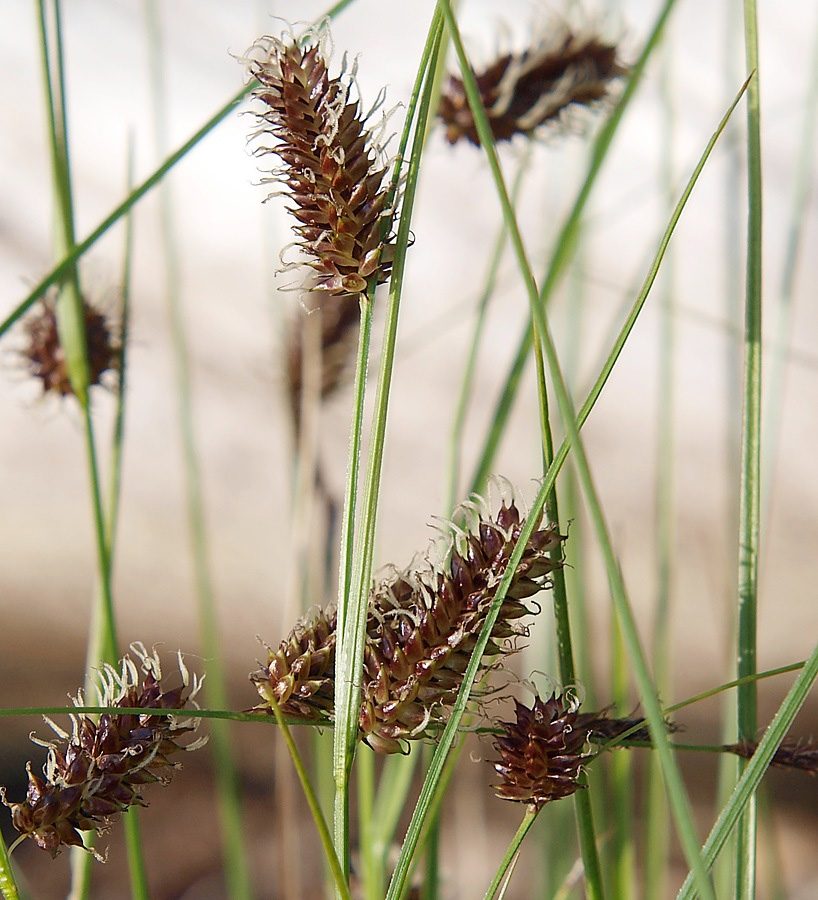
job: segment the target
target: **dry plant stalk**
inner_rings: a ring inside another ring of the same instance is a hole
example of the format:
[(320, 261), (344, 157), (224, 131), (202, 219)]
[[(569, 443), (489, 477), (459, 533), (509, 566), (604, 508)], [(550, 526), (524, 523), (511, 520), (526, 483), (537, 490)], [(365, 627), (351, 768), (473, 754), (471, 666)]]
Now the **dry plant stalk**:
[(250, 138), (272, 137), (275, 142), (256, 147), (255, 155), (261, 157), (273, 152), (281, 162), (261, 181), (281, 186), (292, 202), (289, 211), (296, 219), (297, 246), (301, 248), (316, 276), (309, 288), (344, 299), (357, 299), (372, 278), (385, 282), (391, 264), (392, 246), (385, 240), (390, 194), (383, 184), (386, 167), (380, 160), (382, 149), (366, 123), (374, 111), (363, 117), (359, 100), (353, 97), (356, 65), (347, 70), (345, 57), (339, 77), (329, 77), (326, 46), (330, 41), (325, 23), (301, 36), (262, 37), (249, 49), (244, 60), (250, 73), (260, 84), (253, 94), (265, 107), (258, 115), (260, 124)]
[[(594, 107), (609, 96), (613, 82), (628, 71), (618, 56), (618, 47), (591, 32), (560, 23), (552, 25), (536, 44), (520, 53), (506, 53), (475, 76), (495, 142), (511, 140), (518, 133), (529, 137), (542, 126), (564, 124), (568, 113), (581, 107)], [(451, 145), (464, 138), (478, 147), (480, 142), (462, 79), (452, 75), (441, 97), (438, 114), (444, 125), (447, 139)]]
[[(206, 737), (182, 745), (179, 740), (197, 729), (198, 721), (150, 711), (139, 715), (112, 711), (121, 708), (180, 710), (191, 704), (201, 686), (201, 679), (190, 676), (180, 653), (178, 658), (182, 684), (175, 689), (163, 691), (160, 683), (162, 676), (158, 655), (148, 653), (143, 645), (136, 643), (130, 646), (140, 665), (125, 655), (118, 670), (108, 664), (101, 670), (102, 698), (100, 705), (111, 707), (112, 712), (102, 714), (97, 723), (85, 715), (71, 715), (73, 729), (70, 735), (49, 720), (45, 719), (65, 745), (32, 739), (49, 750), (43, 778), (36, 775), (27, 765), (28, 787), (25, 800), (15, 803), (7, 801), (3, 790), (2, 800), (11, 810), (13, 827), (55, 857), (63, 846), (83, 846), (81, 831), (105, 831), (117, 815), (133, 806), (146, 806), (139, 793), (146, 783), (168, 783), (179, 764), (168, 759), (174, 754), (202, 747)], [(81, 691), (73, 700), (76, 707), (85, 705)]]
[[(359, 728), (361, 738), (381, 754), (404, 751), (402, 741), (434, 737), (445, 722), (494, 596), (525, 523), (514, 503), (503, 503), (495, 516), (471, 506), (472, 521), (460, 532), (444, 564), (410, 569), (376, 586), (370, 593)], [(264, 702), (257, 709), (269, 712), (273, 697), (284, 713), (312, 723), (332, 722), (336, 619), (333, 609), (317, 612), (297, 625), (277, 650), (270, 650), (268, 662), (250, 676)], [(507, 639), (525, 632), (514, 622), (530, 612), (522, 601), (549, 586), (549, 574), (560, 564), (549, 555), (564, 541), (556, 526), (545, 526), (532, 534), (500, 611), (484, 658), (487, 666), (512, 649)]]
[(298, 432), (300, 424), (303, 389), (303, 373), (305, 354), (305, 334), (308, 323), (308, 317), (317, 316), (319, 321), (318, 362), (320, 366), (320, 397), (323, 401), (337, 391), (344, 382), (344, 377), (354, 356), (358, 333), (359, 313), (357, 305), (345, 302), (327, 302), (319, 304), (312, 295), (306, 293), (302, 304), (298, 306), (288, 324), (285, 340), (285, 372), (286, 392), (293, 421)]

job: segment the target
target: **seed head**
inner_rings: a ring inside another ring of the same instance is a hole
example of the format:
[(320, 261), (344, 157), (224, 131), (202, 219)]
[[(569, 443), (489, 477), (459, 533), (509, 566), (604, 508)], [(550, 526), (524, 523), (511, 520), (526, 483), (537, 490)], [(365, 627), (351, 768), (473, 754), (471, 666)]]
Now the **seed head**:
[(333, 607), (326, 610), (315, 610), (299, 621), (277, 650), (270, 648), (267, 663), (249, 676), (263, 700), (257, 711), (271, 712), (271, 697), (275, 700), (286, 715), (314, 723), (331, 722), (334, 705), (334, 674), (337, 618)]
[[(478, 510), (442, 566), (408, 572), (378, 586), (373, 592), (367, 635), (360, 729), (365, 741), (381, 753), (402, 751), (401, 740), (435, 737), (444, 725), (490, 607), (525, 522), (513, 502), (502, 505), (495, 516)], [(510, 650), (507, 639), (525, 632), (515, 622), (530, 612), (522, 601), (548, 586), (550, 573), (561, 564), (548, 555), (565, 539), (554, 525), (534, 531), (513, 577), (483, 657), (488, 666)]]
[(547, 700), (537, 699), (531, 709), (515, 700), (516, 721), (512, 723), (501, 723), (504, 733), (495, 740), (495, 749), (500, 753), (500, 760), (492, 764), (502, 778), (502, 783), (494, 785), (496, 795), (502, 799), (528, 803), (538, 808), (548, 802), (568, 796), (583, 786), (578, 781), (584, 763), (589, 757), (582, 753), (589, 734), (577, 725), (577, 711), (563, 699), (553, 695)]
[[(51, 392), (63, 397), (74, 393), (69, 377), (65, 355), (58, 332), (55, 297), (49, 296), (41, 302), (35, 311), (24, 319), (25, 344), (19, 352), (29, 373), (42, 381), (43, 394)], [(104, 373), (119, 370), (121, 347), (119, 336), (105, 315), (87, 301), (83, 301), (90, 384), (101, 384)]]
[[(36, 775), (28, 764), (28, 787), (25, 800), (18, 803), (7, 802), (4, 791), (1, 799), (11, 809), (13, 826), (55, 857), (63, 846), (84, 846), (79, 832), (105, 829), (118, 814), (135, 805), (146, 806), (140, 795), (143, 784), (168, 783), (174, 770), (181, 766), (168, 758), (181, 751), (197, 749), (206, 739), (200, 739), (184, 745), (178, 740), (196, 729), (198, 721), (150, 712), (138, 715), (114, 712), (118, 708), (153, 708), (179, 710), (191, 703), (202, 683), (194, 676), (192, 684), (180, 654), (179, 663), (183, 684), (165, 692), (160, 686), (161, 672), (158, 656), (148, 653), (140, 643), (130, 647), (140, 662), (139, 668), (130, 656), (124, 657), (119, 671), (108, 665), (102, 670), (103, 698), (100, 705), (111, 707), (112, 712), (102, 714), (97, 723), (85, 715), (71, 715), (73, 729), (70, 735), (49, 721), (61, 740), (50, 742), (36, 741), (49, 749), (43, 778)], [(74, 700), (76, 706), (84, 705), (81, 692)]]
[[(385, 754), (403, 751), (402, 741), (436, 737), (447, 718), (495, 593), (525, 523), (514, 503), (503, 504), (494, 516), (479, 510), (442, 565), (412, 568), (377, 585), (369, 595), (359, 734), (374, 750)], [(336, 613), (331, 609), (312, 613), (308, 619), (298, 624), (276, 652), (271, 650), (267, 664), (250, 676), (264, 702), (256, 709), (270, 711), (272, 694), (284, 713), (314, 723), (331, 721), (333, 714), (336, 630)], [(530, 611), (522, 601), (548, 586), (550, 573), (562, 563), (549, 555), (564, 539), (553, 525), (535, 531), (529, 541), (494, 626), (484, 659), (488, 666), (509, 650), (507, 639), (524, 632), (515, 622)]]
[[(593, 107), (608, 96), (613, 82), (628, 71), (619, 58), (617, 47), (588, 32), (579, 32), (568, 26), (556, 24), (536, 44), (522, 52), (504, 54), (475, 77), (495, 142), (509, 140), (516, 134), (531, 136), (540, 126), (559, 123), (570, 110), (580, 107)], [(462, 80), (452, 75), (441, 97), (438, 114), (446, 128), (446, 137), (451, 145), (463, 138), (478, 146), (480, 142)]]
[(391, 264), (392, 247), (383, 239), (389, 194), (383, 185), (386, 168), (379, 162), (380, 150), (360, 111), (360, 101), (353, 96), (355, 65), (348, 71), (344, 60), (339, 77), (330, 77), (324, 50), (327, 40), (326, 25), (297, 39), (292, 36), (259, 38), (244, 58), (250, 74), (260, 82), (253, 95), (264, 105), (258, 115), (259, 125), (251, 138), (272, 137), (275, 143), (257, 147), (256, 156), (274, 153), (281, 162), (262, 181), (281, 185), (292, 201), (289, 211), (299, 223), (294, 228), (296, 243), (305, 253), (316, 277), (312, 289), (345, 298), (358, 298), (374, 275), (379, 282), (385, 281)]
[[(785, 738), (774, 754), (770, 764), (779, 768), (792, 769), (798, 769), (812, 775), (818, 774), (818, 746), (814, 740)], [(745, 741), (730, 745), (725, 745), (724, 750), (748, 759), (753, 756), (758, 746), (758, 742), (752, 741)]]

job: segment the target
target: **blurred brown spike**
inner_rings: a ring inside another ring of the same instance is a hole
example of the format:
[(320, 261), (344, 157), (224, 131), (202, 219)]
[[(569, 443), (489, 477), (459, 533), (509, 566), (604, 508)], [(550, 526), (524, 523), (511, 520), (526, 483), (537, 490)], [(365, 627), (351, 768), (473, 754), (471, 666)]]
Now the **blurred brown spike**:
[[(23, 321), (22, 326), (25, 336), (25, 342), (19, 352), (29, 373), (41, 381), (43, 394), (53, 393), (62, 397), (74, 394), (69, 377), (65, 356), (58, 331), (55, 295), (45, 298)], [(90, 384), (100, 384), (106, 372), (120, 370), (121, 344), (119, 334), (105, 314), (83, 300)]]
[(298, 222), (293, 229), (316, 277), (308, 289), (352, 299), (364, 292), (371, 277), (386, 281), (391, 262), (391, 246), (385, 243), (383, 233), (388, 210), (389, 191), (382, 185), (386, 169), (379, 162), (380, 151), (361, 114), (359, 100), (353, 97), (354, 71), (342, 71), (339, 77), (330, 77), (324, 55), (325, 27), (303, 35), (299, 41), (292, 37), (261, 37), (244, 57), (250, 74), (260, 82), (253, 95), (264, 104), (253, 138), (272, 137), (275, 142), (256, 147), (257, 157), (272, 153), (282, 162), (263, 181), (281, 186), (292, 201), (289, 211)]
[[(593, 34), (578, 32), (565, 25), (556, 25), (535, 45), (518, 54), (505, 54), (475, 76), (495, 142), (509, 140), (518, 134), (530, 136), (543, 125), (560, 123), (571, 108), (594, 106), (609, 95), (613, 81), (628, 72), (618, 56), (618, 47)], [(452, 75), (441, 97), (438, 115), (445, 126), (447, 139), (452, 145), (463, 138), (478, 146), (480, 142), (462, 79)]]
[[(797, 769), (814, 776), (818, 771), (818, 745), (812, 740), (786, 738), (775, 752), (769, 765), (787, 769)], [(736, 744), (724, 746), (724, 750), (748, 759), (752, 757), (758, 746), (758, 742), (744, 741)]]

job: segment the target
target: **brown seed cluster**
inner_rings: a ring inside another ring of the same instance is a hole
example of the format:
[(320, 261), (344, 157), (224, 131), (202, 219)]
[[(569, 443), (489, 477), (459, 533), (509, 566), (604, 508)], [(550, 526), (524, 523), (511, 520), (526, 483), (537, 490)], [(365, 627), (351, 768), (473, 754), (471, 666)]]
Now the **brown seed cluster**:
[[(613, 82), (628, 71), (618, 56), (618, 47), (591, 33), (583, 33), (564, 25), (556, 25), (535, 45), (520, 53), (503, 55), (475, 77), (495, 142), (506, 141), (518, 134), (529, 136), (542, 126), (562, 122), (569, 111), (582, 107), (593, 107), (609, 95)], [(438, 114), (445, 127), (446, 138), (451, 145), (464, 138), (479, 147), (480, 142), (462, 80), (452, 75), (441, 97)]]
[[(441, 566), (411, 569), (376, 586), (370, 593), (359, 728), (361, 738), (380, 753), (402, 752), (406, 740), (435, 737), (446, 720), (494, 596), (525, 522), (514, 503), (502, 504), (496, 515), (479, 512)], [(312, 722), (332, 721), (334, 695), (335, 613), (331, 610), (315, 613), (309, 620), (299, 623), (276, 652), (271, 650), (267, 664), (250, 676), (264, 702), (258, 709), (269, 711), (270, 695), (274, 695), (284, 713)], [(550, 556), (565, 540), (555, 526), (545, 526), (533, 532), (498, 616), (484, 662), (490, 664), (509, 649), (507, 639), (523, 632), (515, 622), (529, 612), (523, 601), (549, 585), (549, 574), (561, 563)]]
[(553, 695), (546, 700), (537, 699), (531, 709), (515, 700), (516, 722), (503, 723), (504, 733), (496, 738), (494, 746), (500, 755), (500, 760), (492, 764), (503, 780), (495, 786), (496, 795), (502, 799), (523, 802), (537, 807), (572, 794), (582, 787), (578, 780), (584, 762), (590, 758), (583, 752), (588, 739), (588, 731), (579, 726), (577, 710), (564, 699)]
[[(160, 684), (161, 672), (158, 658), (138, 643), (131, 647), (140, 662), (139, 668), (130, 656), (123, 659), (120, 671), (108, 666), (103, 671), (103, 706), (111, 706), (112, 712), (102, 714), (97, 722), (84, 715), (72, 715), (73, 730), (70, 735), (49, 722), (65, 744), (47, 742), (48, 756), (42, 779), (28, 767), (28, 786), (25, 800), (18, 803), (3, 802), (11, 808), (13, 827), (55, 857), (63, 846), (83, 846), (80, 832), (105, 829), (118, 814), (135, 805), (145, 806), (139, 792), (146, 783), (169, 783), (173, 771), (180, 766), (169, 758), (184, 750), (192, 750), (202, 745), (203, 738), (184, 745), (178, 741), (196, 729), (198, 721), (152, 712), (137, 715), (113, 711), (119, 708), (156, 708), (169, 711), (182, 709), (191, 703), (201, 684), (195, 676), (191, 685), (186, 667), (179, 656), (183, 685), (164, 692)], [(84, 705), (81, 693), (75, 700), (76, 706)]]
[[(61, 344), (58, 330), (55, 298), (50, 296), (41, 302), (36, 310), (23, 321), (25, 344), (19, 352), (29, 373), (41, 381), (43, 394), (51, 392), (63, 397), (74, 393), (69, 377), (64, 350)], [(119, 370), (121, 349), (119, 336), (104, 314), (85, 301), (83, 302), (90, 384), (100, 384), (104, 373)]]
[[(811, 775), (818, 773), (818, 746), (814, 740), (786, 738), (777, 749), (770, 764), (780, 768), (801, 770)], [(753, 756), (758, 746), (758, 742), (744, 741), (734, 744), (724, 746), (724, 750), (748, 759)]]
[(260, 37), (244, 58), (250, 74), (260, 82), (253, 95), (265, 105), (252, 138), (273, 137), (274, 143), (257, 147), (255, 155), (275, 154), (281, 162), (263, 181), (279, 185), (292, 201), (289, 211), (299, 223), (293, 229), (316, 277), (312, 289), (343, 298), (356, 298), (366, 290), (368, 281), (375, 276), (379, 282), (386, 280), (391, 262), (392, 247), (383, 239), (390, 192), (382, 185), (386, 169), (379, 162), (379, 151), (360, 109), (360, 100), (353, 98), (354, 70), (330, 78), (324, 52), (325, 32), (321, 27), (297, 40), (293, 37)]

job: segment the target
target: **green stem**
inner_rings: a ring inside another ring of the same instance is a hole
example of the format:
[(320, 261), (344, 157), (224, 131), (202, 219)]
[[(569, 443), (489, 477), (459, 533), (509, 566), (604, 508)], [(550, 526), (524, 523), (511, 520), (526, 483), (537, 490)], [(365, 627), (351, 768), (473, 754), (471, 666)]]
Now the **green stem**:
[[(747, 70), (752, 73), (747, 96), (748, 218), (745, 315), (745, 348), (739, 519), (738, 620), (737, 675), (741, 678), (755, 673), (757, 665), (757, 615), (760, 515), (761, 359), (762, 281), (762, 170), (761, 165), (757, 14), (755, 0), (744, 0), (746, 62)], [(755, 895), (756, 861), (756, 807), (754, 797), (743, 814), (738, 834), (736, 900), (751, 900)], [(757, 685), (749, 681), (737, 690), (737, 726), (739, 740), (754, 740), (757, 729)], [(747, 763), (739, 762), (739, 772), (747, 768)]]
[(0, 893), (2, 893), (3, 900), (19, 900), (19, 891), (14, 876), (8, 851), (4, 840), (0, 834)]
[(539, 814), (540, 808), (534, 805), (529, 805), (518, 829), (509, 845), (489, 887), (484, 896), (484, 900), (493, 900), (504, 881), (506, 874), (516, 857), (521, 844)]
[[(170, 330), (176, 387), (177, 419), (182, 448), (186, 511), (199, 620), (200, 639), (208, 665), (207, 695), (211, 706), (224, 709), (229, 705), (216, 605), (209, 566), (209, 554), (200, 466), (195, 435), (190, 362), (182, 305), (177, 244), (171, 195), (166, 181), (160, 188), (160, 228), (165, 255), (166, 288), (165, 297)], [(252, 893), (242, 821), (239, 779), (227, 722), (214, 722), (211, 727), (215, 765), (214, 769), (226, 879), (230, 895), (238, 900), (249, 900)], [(149, 63), (157, 155), (161, 157), (166, 151), (169, 114), (166, 106), (167, 80), (163, 65), (163, 35), (155, 0), (148, 0), (145, 6), (148, 36)]]
[[(631, 68), (631, 74), (622, 95), (594, 141), (588, 171), (572, 208), (562, 228), (547, 266), (540, 293), (540, 304), (546, 306), (573, 256), (581, 226), (582, 216), (615, 134), (627, 108), (639, 84), (648, 61), (659, 42), (667, 20), (677, 0), (666, 0), (658, 15), (651, 32), (637, 60)], [(504, 384), (503, 391), (495, 409), (481, 455), (471, 481), (470, 492), (480, 493), (492, 468), (497, 449), (516, 396), (524, 367), (533, 343), (532, 320), (529, 318)]]
[(331, 835), (316, 794), (311, 783), (302, 759), (291, 733), (286, 719), (282, 714), (274, 692), (271, 690), (265, 693), (265, 698), (269, 703), (282, 736), (289, 752), (306, 800), (319, 834), (322, 846), (333, 876), (337, 895), (343, 900), (350, 900), (350, 894), (347, 882), (348, 874), (343, 870), (334, 846)]
[[(818, 675), (818, 647), (817, 645), (775, 715), (738, 781), (730, 798), (719, 815), (702, 849), (702, 857), (707, 868), (712, 867), (720, 852), (754, 795), (778, 747), (783, 740), (807, 697)], [(698, 890), (690, 873), (678, 894), (678, 900), (693, 900)]]
[[(373, 561), (374, 542), (387, 416), (406, 253), (410, 238), (410, 226), (429, 111), (434, 69), (443, 30), (440, 15), (437, 10), (433, 16), (417, 76), (398, 153), (398, 161), (403, 160), (413, 121), (414, 135), (396, 241), (380, 368), (373, 415), (365, 489), (361, 513), (362, 525), (355, 542), (354, 564), (349, 555), (353, 534), (354, 499), (351, 482), (347, 486), (339, 594), (335, 690), (334, 776), (337, 785), (334, 817), (336, 845), (347, 872), (349, 845), (349, 780), (357, 736), (369, 586)], [(356, 417), (362, 416), (363, 386), (366, 359), (359, 357), (356, 373)], [(350, 444), (350, 468), (354, 461), (357, 448)], [(371, 318), (371, 301), (367, 300), (367, 316)], [(395, 171), (396, 179), (401, 167), (397, 165)], [(346, 575), (351, 569), (352, 581)]]

